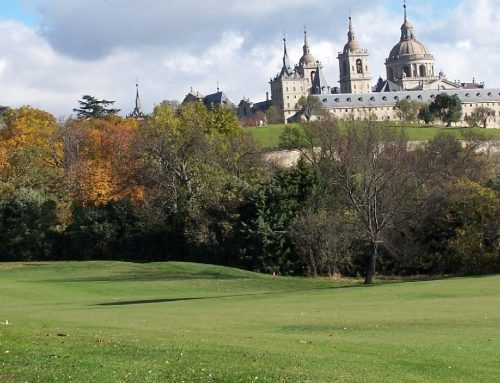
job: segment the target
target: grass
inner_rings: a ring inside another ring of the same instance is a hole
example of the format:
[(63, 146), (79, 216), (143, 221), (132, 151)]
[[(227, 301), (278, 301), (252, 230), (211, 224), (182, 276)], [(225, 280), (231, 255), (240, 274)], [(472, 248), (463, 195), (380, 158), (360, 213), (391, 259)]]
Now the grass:
[[(431, 140), (441, 132), (446, 132), (458, 138), (463, 138), (463, 129), (459, 128), (432, 127), (424, 126), (405, 127), (397, 126), (403, 128), (406, 132), (410, 141), (426, 141)], [(280, 137), (284, 130), (285, 125), (281, 124), (282, 125), (269, 125), (261, 127), (249, 128), (245, 128), (250, 132), (251, 132), (261, 146), (265, 148), (275, 148), (279, 146), (280, 142)], [(490, 139), (495, 140), (500, 140), (500, 129), (473, 129), (473, 133), (481, 134)], [(289, 126), (297, 127), (301, 125), (298, 124), (289, 124)]]
[(32, 264), (0, 264), (0, 323), (0, 369), (0, 382), (316, 382), (497, 382), (500, 353), (500, 276), (400, 283), (392, 281), (366, 288), (354, 281), (337, 281), (265, 276), (221, 267), (179, 263), (139, 264), (103, 262), (84, 263)]

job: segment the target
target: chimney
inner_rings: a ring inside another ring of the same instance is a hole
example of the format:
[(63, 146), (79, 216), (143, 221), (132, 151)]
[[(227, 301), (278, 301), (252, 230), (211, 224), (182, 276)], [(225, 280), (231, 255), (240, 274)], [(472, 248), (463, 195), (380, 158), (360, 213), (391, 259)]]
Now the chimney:
[(266, 101), (269, 101), (269, 92), (266, 92)]

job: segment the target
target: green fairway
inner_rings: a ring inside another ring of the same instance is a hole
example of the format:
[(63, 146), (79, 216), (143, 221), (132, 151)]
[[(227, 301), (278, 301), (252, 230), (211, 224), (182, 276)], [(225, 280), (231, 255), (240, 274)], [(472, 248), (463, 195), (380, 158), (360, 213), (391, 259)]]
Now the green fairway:
[(352, 281), (337, 281), (265, 276), (221, 267), (180, 263), (138, 264), (105, 262), (65, 263), (54, 264), (0, 264), (0, 382), (228, 382), (493, 382), (498, 381), (500, 360), (500, 276), (413, 282), (385, 283), (367, 287)]
[[(449, 133), (457, 138), (462, 139), (463, 135), (464, 129), (458, 128), (432, 127), (420, 126), (406, 127), (396, 126), (402, 128), (407, 134), (409, 141), (427, 141), (432, 139), (437, 136), (438, 133), (443, 132)], [(274, 148), (279, 146), (280, 142), (280, 137), (283, 132), (286, 125), (280, 124), (282, 125), (271, 125), (253, 128), (246, 128), (256, 139), (261, 146), (265, 148)], [(500, 140), (500, 129), (472, 129), (473, 133), (484, 135), (486, 138), (494, 140)], [(300, 126), (297, 124), (290, 124), (287, 126)]]

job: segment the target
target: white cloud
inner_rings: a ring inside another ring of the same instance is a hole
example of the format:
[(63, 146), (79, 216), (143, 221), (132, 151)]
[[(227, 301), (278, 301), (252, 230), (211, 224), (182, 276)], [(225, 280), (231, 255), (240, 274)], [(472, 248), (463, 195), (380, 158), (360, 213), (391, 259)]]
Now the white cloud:
[[(215, 91), (217, 84), (236, 102), (244, 96), (256, 101), (262, 100), (269, 89), (268, 81), (280, 70), (282, 53), (282, 33), (286, 29), (289, 52), (292, 61), (297, 63), (302, 53), (303, 25), (307, 24), (312, 53), (323, 63), (326, 76), (330, 86), (337, 86), (338, 76), (337, 55), (346, 42), (348, 9), (352, 9), (354, 26), (361, 44), (369, 50), (371, 70), (375, 83), (379, 75), (385, 76), (384, 62), (390, 50), (399, 41), (402, 12), (387, 5), (387, 1), (375, 0), (366, 5), (366, 1), (331, 0), (255, 0), (250, 5), (245, 0), (190, 0), (176, 1), (154, 0), (25, 0), (39, 8), (41, 23), (39, 28), (30, 27), (18, 22), (0, 22), (0, 104), (16, 106), (28, 104), (48, 110), (57, 115), (69, 115), (84, 93), (117, 101), (115, 105), (126, 113), (133, 109), (135, 77), (139, 78), (144, 109), (148, 112), (163, 99), (182, 99), (191, 87), (205, 94)], [(450, 79), (486, 81), (488, 86), (500, 86), (496, 69), (500, 67), (500, 0), (458, 1), (433, 10), (433, 2), (423, 0), (410, 9), (410, 18), (414, 25), (417, 38), (426, 45), (436, 58), (436, 70), (444, 69)]]

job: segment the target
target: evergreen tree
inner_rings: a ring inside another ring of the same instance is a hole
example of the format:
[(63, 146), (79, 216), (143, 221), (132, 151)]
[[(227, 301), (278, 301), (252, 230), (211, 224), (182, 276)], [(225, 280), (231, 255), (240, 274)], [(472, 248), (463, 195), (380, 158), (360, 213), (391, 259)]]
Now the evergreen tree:
[(115, 115), (120, 112), (120, 109), (115, 109), (110, 107), (115, 103), (115, 101), (101, 100), (89, 95), (84, 95), (80, 101), (78, 101), (81, 107), (73, 109), (76, 114), (78, 119), (90, 119), (92, 118), (101, 119), (111, 115)]

